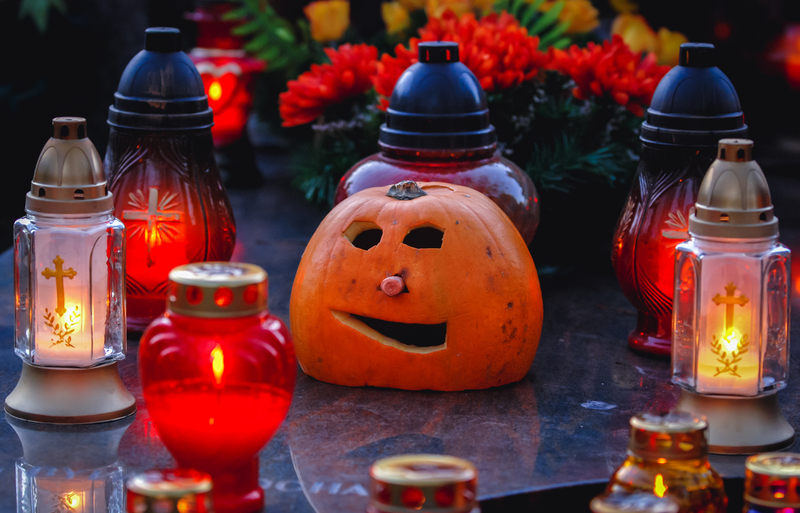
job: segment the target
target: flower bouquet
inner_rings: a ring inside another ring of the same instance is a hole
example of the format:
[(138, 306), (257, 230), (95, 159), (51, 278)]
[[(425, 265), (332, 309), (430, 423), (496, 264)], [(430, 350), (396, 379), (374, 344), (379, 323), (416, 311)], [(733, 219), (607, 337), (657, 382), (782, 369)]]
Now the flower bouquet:
[[(597, 12), (587, 0), (399, 0), (381, 4), (386, 30), (367, 42), (347, 26), (349, 3), (344, 0), (320, 0), (305, 7), (310, 25), (300, 21), (296, 32), (305, 34), (302, 45), (293, 43), (292, 52), (304, 47), (310, 69), (287, 81), (286, 90), (279, 95), (279, 112), (284, 127), (306, 127), (307, 147), (300, 145), (294, 162), (298, 184), (309, 201), (331, 205), (338, 181), (358, 161), (379, 151), (377, 134), (394, 87), (402, 72), (417, 61), (417, 45), (422, 41), (454, 41), (460, 44), (460, 60), (476, 75), (487, 95), (491, 120), (497, 131), (500, 151), (529, 174), (541, 195), (542, 221), (531, 249), (538, 264), (585, 262), (585, 248), (608, 248), (614, 224), (637, 165), (640, 149), (639, 128), (656, 86), (671, 66), (659, 63), (659, 53), (676, 58), (682, 36), (664, 29), (656, 34), (639, 15), (623, 13), (615, 22), (611, 40), (600, 41), (590, 31), (598, 26)], [(634, 52), (623, 37), (648, 50)], [(322, 58), (314, 59), (314, 44)]]

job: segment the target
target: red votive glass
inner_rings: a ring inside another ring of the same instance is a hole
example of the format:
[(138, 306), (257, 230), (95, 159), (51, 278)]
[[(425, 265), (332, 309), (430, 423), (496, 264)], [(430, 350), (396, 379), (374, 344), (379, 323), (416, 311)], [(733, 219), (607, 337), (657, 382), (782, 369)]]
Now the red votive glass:
[(292, 399), (296, 370), (295, 357), (290, 335), (282, 321), (267, 312), (267, 275), (260, 267), (247, 264), (208, 262), (177, 267), (171, 272), (166, 314), (152, 323), (145, 332), (140, 344), (139, 364), (144, 397), (151, 416), (161, 438), (180, 466), (198, 469), (211, 475), (214, 483), (214, 505), (218, 512), (242, 513), (262, 510), (264, 503), (264, 494), (258, 483), (259, 472), (258, 453), (274, 434), (285, 417)]
[(500, 156), (494, 127), (490, 123), (488, 105), (485, 94), (478, 80), (466, 66), (459, 61), (459, 45), (454, 42), (421, 42), (419, 46), (419, 61), (405, 71), (396, 84), (386, 112), (386, 122), (381, 126), (379, 140), (381, 152), (364, 159), (348, 171), (337, 187), (335, 205), (364, 189), (391, 185), (407, 180), (422, 182), (443, 182), (466, 186), (481, 192), (499, 206), (515, 225), (527, 245), (531, 243), (539, 223), (540, 211), (537, 191), (529, 176), (512, 162)]

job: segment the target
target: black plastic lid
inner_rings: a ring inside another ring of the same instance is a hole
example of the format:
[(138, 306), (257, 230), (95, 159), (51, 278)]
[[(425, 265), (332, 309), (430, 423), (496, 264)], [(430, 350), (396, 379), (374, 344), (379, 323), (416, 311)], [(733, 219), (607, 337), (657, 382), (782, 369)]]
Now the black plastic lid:
[(383, 145), (399, 148), (416, 149), (464, 149), (486, 147), (496, 143), (495, 128), (490, 124), (488, 107), (485, 94), (477, 78), (459, 59), (459, 48), (456, 42), (423, 42), (418, 45), (419, 62), (408, 68), (397, 81), (387, 110), (386, 123), (381, 126), (379, 142)]
[(213, 112), (209, 107), (202, 80), (199, 73), (191, 60), (181, 49), (181, 34), (177, 28), (158, 27), (145, 29), (145, 50), (140, 51), (128, 64), (122, 75), (113, 105), (109, 107), (108, 123), (116, 127), (146, 130), (178, 130), (210, 128), (213, 124)]
[(716, 147), (719, 140), (725, 138), (746, 138), (747, 128), (737, 93), (727, 76), (715, 65), (714, 46), (706, 43), (685, 43), (680, 46), (679, 64), (665, 75), (656, 89), (641, 130), (641, 140), (648, 143), (675, 146), (703, 146)]

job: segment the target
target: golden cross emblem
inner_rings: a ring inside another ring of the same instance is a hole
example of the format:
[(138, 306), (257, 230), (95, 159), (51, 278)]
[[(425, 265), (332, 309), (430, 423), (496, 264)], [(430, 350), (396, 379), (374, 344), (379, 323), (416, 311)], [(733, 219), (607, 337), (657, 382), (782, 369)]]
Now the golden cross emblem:
[(744, 307), (749, 301), (745, 295), (736, 296), (734, 295), (737, 288), (731, 281), (725, 288), (726, 292), (725, 297), (718, 294), (713, 297), (712, 300), (716, 305), (726, 305), (725, 324), (725, 332), (726, 336), (731, 333), (733, 326), (734, 309), (736, 305)]
[(70, 267), (68, 270), (64, 271), (62, 267), (64, 260), (58, 255), (53, 261), (56, 269), (54, 271), (46, 267), (42, 273), (42, 274), (46, 279), (55, 278), (56, 282), (57, 300), (57, 307), (55, 310), (59, 316), (63, 316), (66, 311), (63, 281), (64, 277), (71, 279), (78, 274)]
[(148, 257), (147, 264), (150, 268), (154, 263), (151, 254), (152, 247), (162, 244), (162, 239), (173, 240), (178, 231), (173, 227), (163, 224), (169, 222), (179, 222), (181, 218), (181, 211), (167, 210), (175, 207), (179, 204), (173, 201), (177, 195), (168, 193), (160, 201), (158, 187), (150, 187), (148, 201), (144, 204), (144, 194), (140, 191), (130, 194), (129, 205), (143, 210), (129, 210), (123, 211), (123, 220), (134, 221), (147, 221), (147, 227), (137, 226), (130, 232), (130, 236), (143, 235), (147, 246)]

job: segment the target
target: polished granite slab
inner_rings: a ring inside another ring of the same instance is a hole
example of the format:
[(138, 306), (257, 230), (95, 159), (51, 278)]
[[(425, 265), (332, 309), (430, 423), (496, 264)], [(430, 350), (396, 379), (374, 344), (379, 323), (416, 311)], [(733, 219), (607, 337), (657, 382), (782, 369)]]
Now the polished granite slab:
[[(293, 404), (281, 430), (261, 452), (261, 481), (266, 493), (266, 512), (354, 512), (365, 511), (369, 466), (376, 458), (411, 452), (450, 454), (474, 461), (480, 472), (479, 494), (484, 499), (607, 479), (624, 458), (630, 416), (639, 411), (669, 409), (677, 402), (678, 388), (669, 381), (669, 362), (635, 354), (627, 348), (626, 338), (637, 316), (619, 289), (605, 254), (595, 264), (566, 276), (543, 276), (544, 326), (539, 349), (531, 371), (521, 383), (489, 390), (456, 393), (408, 392), (370, 388), (348, 388), (321, 383), (299, 373)], [(230, 191), (238, 226), (238, 241), (234, 259), (259, 264), (270, 274), (270, 309), (287, 320), (292, 279), (302, 253), (324, 212), (303, 202), (301, 195), (287, 186), (270, 185), (256, 190)], [(126, 359), (119, 365), (124, 384), (138, 398), (136, 418), (107, 427), (123, 433), (117, 455), (126, 475), (143, 469), (173, 466), (173, 460), (160, 441), (142, 400), (137, 368), (138, 341), (130, 339)], [(49, 449), (27, 450), (25, 458), (46, 469), (100, 458), (110, 447), (99, 434), (97, 448), (82, 441), (90, 428), (78, 426), (56, 429), (56, 435), (34, 425), (25, 431), (26, 444), (44, 443), (55, 435), (57, 441)], [(12, 391), (22, 365), (13, 352), (13, 292), (11, 254), (0, 254), (0, 338), (7, 341), (0, 345), (0, 399)], [(21, 465), (22, 445), (9, 420), (0, 420), (0, 512), (13, 511), (19, 506), (17, 465)], [(800, 215), (791, 208), (800, 190), (800, 179), (769, 177), (782, 226), (782, 240), (800, 251)], [(791, 363), (792, 381), (779, 397), (790, 424), (800, 428), (799, 348), (794, 348)], [(744, 457), (714, 456), (711, 463), (726, 477), (742, 477)], [(798, 320), (796, 307), (791, 338), (797, 341)]]

